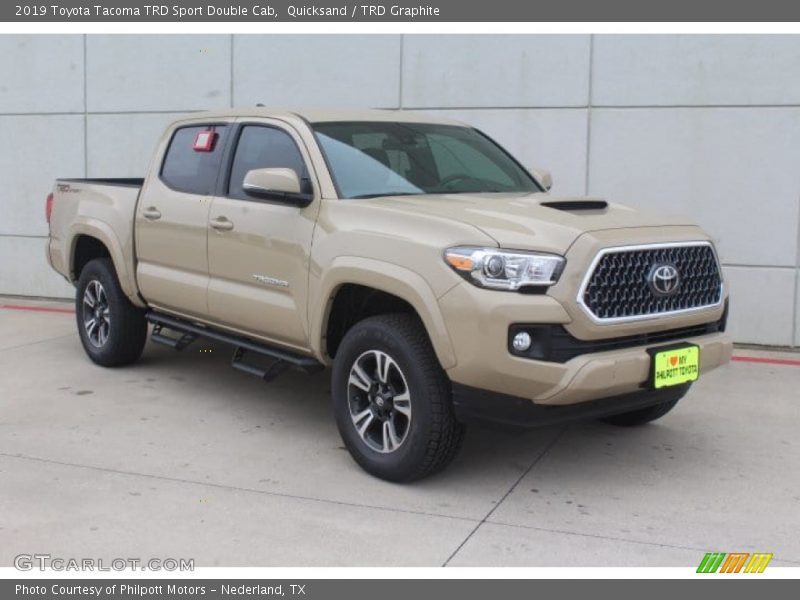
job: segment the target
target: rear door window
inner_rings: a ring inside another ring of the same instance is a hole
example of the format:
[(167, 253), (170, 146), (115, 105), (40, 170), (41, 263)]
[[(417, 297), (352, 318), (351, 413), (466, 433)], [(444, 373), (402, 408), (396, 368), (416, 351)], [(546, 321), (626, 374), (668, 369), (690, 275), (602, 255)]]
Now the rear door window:
[[(200, 125), (179, 128), (174, 133), (162, 165), (160, 177), (165, 184), (174, 190), (191, 194), (212, 195), (218, 174), (228, 128), (224, 125)], [(210, 149), (197, 150), (195, 146), (199, 134), (213, 130), (215, 137)]]

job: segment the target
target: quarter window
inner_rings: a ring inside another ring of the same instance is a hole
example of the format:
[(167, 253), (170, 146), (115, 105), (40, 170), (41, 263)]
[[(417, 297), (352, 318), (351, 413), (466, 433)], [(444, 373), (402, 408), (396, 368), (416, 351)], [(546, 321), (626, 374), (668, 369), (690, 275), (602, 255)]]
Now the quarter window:
[[(166, 154), (160, 174), (162, 181), (171, 188), (177, 191), (193, 194), (204, 195), (209, 195), (213, 194), (226, 138), (228, 127), (224, 125), (202, 125), (179, 128), (175, 131)], [(194, 149), (198, 134), (212, 129), (216, 136), (213, 145), (210, 150), (200, 151)]]

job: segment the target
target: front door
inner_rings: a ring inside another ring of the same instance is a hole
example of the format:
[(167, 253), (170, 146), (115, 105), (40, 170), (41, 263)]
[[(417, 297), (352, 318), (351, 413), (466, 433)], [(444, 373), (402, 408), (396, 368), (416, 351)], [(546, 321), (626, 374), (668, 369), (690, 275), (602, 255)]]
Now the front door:
[(259, 168), (292, 168), (298, 175), (306, 193), (314, 193), (308, 166), (309, 162), (299, 135), (275, 121), (264, 120), (239, 124), (228, 175), (218, 195), (213, 199), (208, 219), (209, 233), (208, 243), (209, 275), (208, 300), (211, 319), (218, 323), (240, 331), (300, 349), (308, 348), (306, 321), (309, 251), (319, 205), (319, 194), (315, 193), (315, 200), (306, 208), (251, 197), (244, 193), (243, 182), (247, 171)]

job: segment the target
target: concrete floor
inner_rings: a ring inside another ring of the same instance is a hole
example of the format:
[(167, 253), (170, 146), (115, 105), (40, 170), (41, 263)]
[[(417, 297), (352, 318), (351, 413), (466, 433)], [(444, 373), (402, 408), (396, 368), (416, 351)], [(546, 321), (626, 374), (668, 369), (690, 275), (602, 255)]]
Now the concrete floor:
[[(392, 485), (363, 474), (343, 448), (330, 413), (328, 373), (310, 377), (290, 373), (267, 385), (229, 368), (230, 349), (198, 343), (182, 353), (150, 344), (140, 364), (110, 371), (92, 365), (82, 352), (71, 314), (7, 309), (4, 304), (62, 308), (70, 305), (0, 299), (0, 566), (10, 566), (16, 553), (47, 553), (64, 557), (194, 557), (197, 566), (416, 565), (613, 566), (696, 566), (706, 551), (774, 552), (773, 565), (800, 565), (800, 440), (800, 366), (734, 363), (703, 378), (677, 409), (656, 424), (626, 430), (592, 422), (515, 434), (471, 430), (462, 453), (445, 473), (412, 485)], [(736, 354), (773, 356), (747, 349)]]

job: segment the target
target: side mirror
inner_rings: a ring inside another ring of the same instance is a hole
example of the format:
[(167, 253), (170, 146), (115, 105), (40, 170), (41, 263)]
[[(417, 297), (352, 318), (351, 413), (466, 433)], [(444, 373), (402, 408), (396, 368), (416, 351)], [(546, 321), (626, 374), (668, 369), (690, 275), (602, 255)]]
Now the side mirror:
[(287, 168), (263, 168), (248, 171), (243, 181), (243, 189), (246, 194), (253, 197), (276, 201), (302, 207), (309, 206), (313, 196), (301, 192), (301, 184), (295, 170)]
[(532, 168), (531, 171), (534, 176), (543, 187), (544, 187), (545, 191), (549, 191), (552, 187), (553, 183), (552, 176), (550, 172), (546, 170), (537, 168)]

